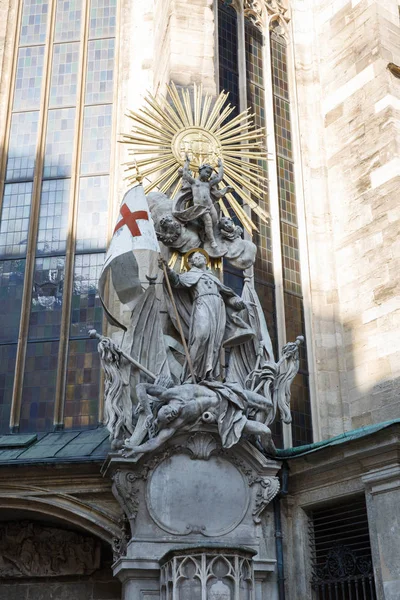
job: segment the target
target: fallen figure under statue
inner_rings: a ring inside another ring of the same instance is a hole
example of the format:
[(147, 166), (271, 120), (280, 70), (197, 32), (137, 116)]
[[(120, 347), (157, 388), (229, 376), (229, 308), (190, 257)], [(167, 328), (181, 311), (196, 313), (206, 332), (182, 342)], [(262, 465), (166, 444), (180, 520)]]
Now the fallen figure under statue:
[[(223, 448), (229, 448), (238, 442), (244, 434), (258, 436), (264, 450), (272, 454), (276, 452), (269, 427), (263, 423), (248, 419), (245, 413), (249, 407), (265, 411), (272, 410), (272, 403), (263, 396), (252, 391), (242, 389), (238, 384), (213, 381), (204, 381), (199, 384), (186, 384), (168, 388), (163, 385), (139, 383), (136, 390), (141, 409), (146, 414), (145, 427), (149, 433), (149, 440), (140, 445), (132, 444), (131, 439), (125, 441), (123, 453), (124, 457), (156, 450), (180, 430), (193, 426), (198, 422), (217, 424)], [(156, 404), (158, 409), (156, 416), (152, 413)]]

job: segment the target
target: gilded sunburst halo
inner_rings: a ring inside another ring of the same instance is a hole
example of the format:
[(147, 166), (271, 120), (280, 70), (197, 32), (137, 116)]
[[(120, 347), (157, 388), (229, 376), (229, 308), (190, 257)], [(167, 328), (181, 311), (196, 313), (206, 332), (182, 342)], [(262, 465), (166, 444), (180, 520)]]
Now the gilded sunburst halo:
[[(249, 233), (258, 228), (244, 208), (245, 204), (265, 222), (268, 217), (266, 211), (261, 208), (257, 201), (262, 200), (266, 194), (266, 176), (265, 163), (267, 159), (264, 128), (255, 128), (249, 110), (229, 118), (236, 109), (228, 101), (229, 94), (223, 91), (215, 100), (210, 94), (203, 94), (202, 86), (194, 85), (191, 91), (187, 88), (179, 90), (173, 83), (167, 87), (167, 95), (154, 97), (150, 92), (145, 98), (143, 106), (136, 112), (128, 111), (127, 116), (133, 121), (131, 133), (123, 134), (121, 141), (129, 146), (127, 151), (135, 160), (126, 163), (127, 179), (132, 183), (142, 179), (146, 193), (157, 189), (174, 199), (181, 186), (181, 170), (187, 155), (190, 159), (190, 168), (196, 176), (202, 163), (208, 163), (215, 168), (219, 158), (224, 162), (224, 178), (219, 187), (230, 186), (235, 190), (219, 200), (221, 211), (228, 216), (230, 207)], [(155, 177), (149, 181), (149, 176)]]

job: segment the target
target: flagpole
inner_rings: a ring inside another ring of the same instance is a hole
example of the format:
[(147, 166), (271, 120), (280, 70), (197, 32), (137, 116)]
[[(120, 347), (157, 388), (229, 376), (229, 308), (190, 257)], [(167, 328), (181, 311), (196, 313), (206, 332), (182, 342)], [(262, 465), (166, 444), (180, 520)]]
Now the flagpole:
[(166, 281), (168, 291), (173, 307), (175, 314), (176, 319), (179, 333), (181, 337), (182, 343), (185, 353), (193, 383), (196, 383), (193, 366), (190, 356), (188, 347), (185, 339), (181, 322), (180, 318), (175, 301), (170, 281), (168, 275), (165, 263), (162, 259), (162, 264), (164, 276)]
[(156, 380), (156, 375), (149, 370), (125, 352), (118, 346), (108, 338), (100, 334), (95, 330), (93, 329), (88, 331), (89, 337), (93, 339), (97, 338), (99, 341), (108, 340), (112, 343), (116, 350), (128, 361), (137, 368), (143, 372), (154, 381)]

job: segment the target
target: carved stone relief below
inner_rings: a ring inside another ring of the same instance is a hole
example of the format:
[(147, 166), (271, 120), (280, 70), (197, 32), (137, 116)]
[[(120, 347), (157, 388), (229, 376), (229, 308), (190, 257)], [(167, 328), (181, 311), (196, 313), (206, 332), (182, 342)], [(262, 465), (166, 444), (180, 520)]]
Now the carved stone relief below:
[(153, 520), (163, 529), (175, 535), (186, 535), (192, 533), (200, 533), (207, 537), (221, 536), (234, 529), (243, 519), (246, 513), (250, 497), (248, 486), (241, 472), (230, 462), (222, 457), (211, 456), (206, 460), (197, 459), (195, 466), (191, 457), (186, 454), (177, 454), (164, 461), (154, 470), (147, 487), (147, 506)]
[(92, 573), (100, 567), (100, 543), (94, 538), (77, 533), (46, 526), (26, 521), (17, 521), (0, 526), (0, 578), (45, 577), (72, 575), (87, 575)]
[(225, 535), (239, 525), (247, 512), (251, 498), (250, 487), (256, 490), (251, 511), (254, 523), (259, 523), (262, 512), (279, 491), (279, 478), (272, 476), (260, 476), (243, 460), (230, 450), (223, 449), (217, 437), (205, 432), (196, 432), (183, 444), (169, 447), (146, 462), (135, 471), (120, 469), (115, 472), (113, 490), (131, 523), (138, 515), (140, 494), (139, 481), (148, 481), (146, 489), (146, 504), (153, 521), (161, 528), (170, 533), (177, 535), (188, 535), (192, 533), (200, 533), (206, 537), (211, 537)]

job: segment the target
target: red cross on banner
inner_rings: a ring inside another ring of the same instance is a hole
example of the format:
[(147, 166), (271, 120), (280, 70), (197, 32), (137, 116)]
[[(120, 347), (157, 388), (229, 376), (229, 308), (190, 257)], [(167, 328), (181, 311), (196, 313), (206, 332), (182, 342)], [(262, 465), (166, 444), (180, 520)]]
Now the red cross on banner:
[(137, 220), (149, 220), (149, 216), (147, 212), (143, 210), (131, 212), (126, 203), (121, 206), (120, 213), (122, 218), (117, 224), (114, 231), (114, 235), (123, 225), (127, 225), (133, 237), (139, 237), (142, 235), (137, 223)]

